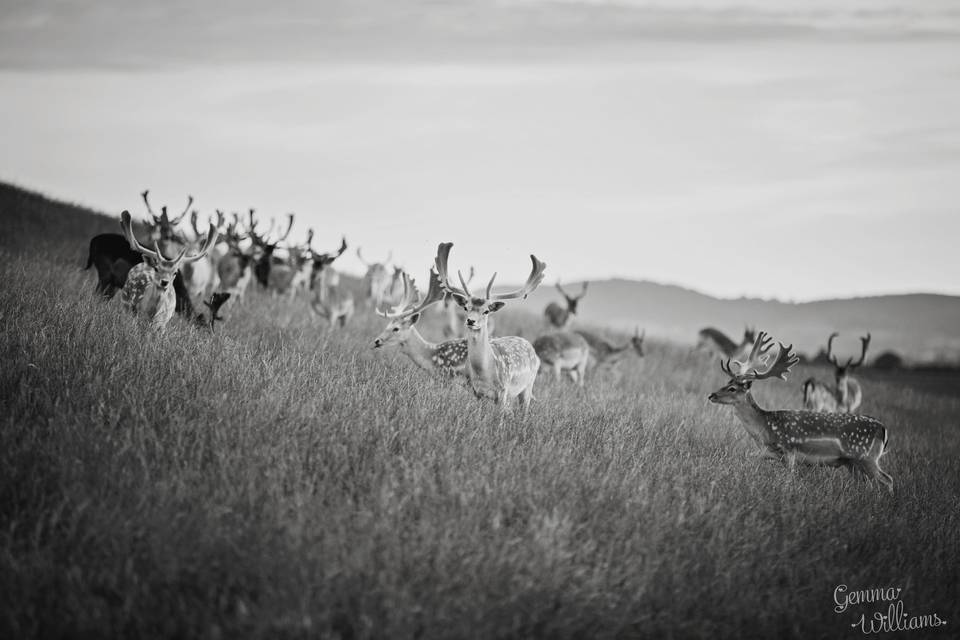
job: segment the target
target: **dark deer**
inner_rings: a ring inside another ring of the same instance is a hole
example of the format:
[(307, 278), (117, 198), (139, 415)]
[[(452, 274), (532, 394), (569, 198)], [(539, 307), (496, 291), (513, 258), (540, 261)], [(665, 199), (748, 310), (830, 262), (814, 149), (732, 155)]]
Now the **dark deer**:
[(566, 309), (555, 302), (551, 302), (544, 310), (544, 314), (549, 324), (560, 329), (565, 329), (573, 319), (577, 312), (579, 301), (586, 295), (588, 287), (588, 282), (583, 282), (580, 294), (576, 296), (569, 296), (563, 289), (559, 281), (554, 285), (566, 301)]

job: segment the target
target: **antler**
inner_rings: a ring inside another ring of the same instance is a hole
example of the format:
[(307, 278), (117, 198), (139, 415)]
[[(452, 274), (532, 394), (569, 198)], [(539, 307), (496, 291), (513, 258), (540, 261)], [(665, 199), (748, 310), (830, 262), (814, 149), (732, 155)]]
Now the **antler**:
[(186, 252), (186, 248), (182, 251), (180, 255), (176, 260), (183, 260), (186, 262), (194, 262), (203, 258), (214, 244), (218, 236), (218, 229), (212, 224), (210, 224), (208, 233), (205, 240), (198, 253), (190, 256), (184, 257)]
[(862, 343), (862, 350), (860, 358), (856, 363), (851, 362), (853, 361), (851, 357), (846, 366), (850, 368), (855, 368), (859, 367), (863, 364), (871, 339), (871, 335), (869, 332), (865, 337), (861, 337), (860, 339)]
[(840, 366), (839, 365), (835, 356), (832, 356), (832, 345), (835, 338), (839, 336), (839, 333), (833, 332), (828, 339), (828, 347), (826, 356), (829, 361), (836, 366)]
[(154, 218), (155, 222), (159, 222), (159, 218), (153, 211), (148, 199), (149, 190), (147, 189), (141, 193), (142, 198), (144, 201), (149, 215)]
[(487, 287), (486, 296), (487, 300), (494, 300), (498, 301), (525, 298), (538, 287), (544, 277), (544, 272), (547, 265), (531, 254), (532, 269), (525, 284), (520, 289), (510, 292), (491, 296), (492, 285), (497, 274), (495, 272)]
[(770, 357), (766, 355), (773, 346), (773, 342), (766, 332), (760, 331), (749, 356), (746, 362), (732, 361), (738, 365), (739, 372), (735, 373), (731, 370), (729, 358), (725, 363), (721, 363), (722, 370), (732, 377), (738, 377), (744, 380), (756, 381), (775, 377), (786, 380), (786, 374), (800, 360), (792, 351), (793, 345), (786, 346), (780, 341), (777, 359), (769, 367), (765, 366)]
[[(425, 298), (421, 300), (414, 306), (408, 304), (406, 309), (400, 315), (405, 318), (410, 317), (421, 312), (430, 306), (443, 300), (445, 293), (437, 273), (431, 268), (429, 275), (429, 286), (427, 294)], [(403, 276), (405, 280), (409, 279), (410, 290), (418, 297), (420, 296), (413, 279), (410, 279), (404, 271)]]
[(371, 266), (370, 263), (365, 260), (362, 255), (361, 248), (362, 247), (358, 247), (356, 253), (358, 258), (363, 264), (369, 268)]
[(286, 230), (282, 236), (278, 238), (277, 243), (282, 242), (287, 238), (292, 228), (294, 221), (294, 214), (289, 212), (288, 217), (288, 225)]
[(159, 261), (164, 259), (157, 246), (155, 251), (147, 248), (140, 244), (133, 233), (132, 228), (132, 219), (130, 213), (125, 209), (121, 214), (121, 219), (120, 223), (123, 234), (131, 248), (149, 258)]
[(459, 296), (463, 298), (468, 299), (472, 297), (470, 293), (466, 281), (458, 270), (458, 276), (464, 289), (458, 289), (449, 283), (448, 263), (449, 253), (454, 243), (440, 243), (435, 261), (435, 267), (438, 277), (443, 289), (450, 294)]
[(198, 216), (199, 218), (199, 212), (196, 210), (192, 210), (190, 216), (190, 223), (196, 237), (199, 238), (201, 234), (197, 226)]
[(307, 233), (306, 248), (310, 248), (311, 247), (314, 236), (314, 232), (313, 228), (308, 228)]
[(562, 287), (561, 284), (560, 280), (558, 279), (555, 285), (556, 289), (561, 293), (561, 295), (568, 299), (572, 298), (570, 297)]
[(188, 195), (188, 200), (186, 205), (182, 213), (175, 219), (170, 221), (170, 224), (174, 226), (178, 225), (183, 219), (189, 211), (194, 201), (193, 195)]
[(382, 317), (392, 319), (402, 317), (407, 310), (415, 303), (415, 299), (417, 294), (413, 280), (405, 272), (401, 272), (403, 288), (403, 294), (401, 300), (386, 312), (376, 308), (375, 312)]

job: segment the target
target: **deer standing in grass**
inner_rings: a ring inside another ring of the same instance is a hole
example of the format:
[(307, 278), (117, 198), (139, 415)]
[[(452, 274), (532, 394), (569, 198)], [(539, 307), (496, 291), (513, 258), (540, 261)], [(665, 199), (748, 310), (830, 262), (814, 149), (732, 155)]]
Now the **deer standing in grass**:
[(425, 370), (455, 376), (465, 377), (468, 352), (467, 339), (450, 340), (435, 344), (425, 340), (415, 326), (424, 310), (445, 298), (445, 293), (435, 271), (431, 270), (428, 293), (424, 299), (418, 301), (419, 295), (414, 281), (404, 272), (401, 277), (403, 284), (403, 296), (399, 303), (389, 310), (385, 311), (376, 310), (377, 314), (389, 320), (389, 323), (374, 341), (373, 347), (377, 349), (388, 346), (396, 346), (418, 366)]
[(490, 337), (488, 324), (489, 316), (502, 308), (506, 301), (526, 298), (542, 281), (546, 265), (531, 254), (532, 269), (525, 284), (519, 289), (508, 293), (494, 294), (492, 290), (497, 273), (492, 276), (482, 297), (471, 293), (461, 273), (457, 272), (462, 288), (458, 288), (450, 284), (447, 264), (452, 243), (440, 243), (435, 261), (436, 270), (443, 288), (466, 313), (465, 323), (468, 352), (467, 376), (474, 393), (479, 397), (491, 398), (505, 408), (508, 400), (517, 396), (525, 409), (533, 398), (532, 390), (540, 367), (540, 360), (530, 342), (517, 336), (494, 338)]
[(355, 308), (353, 294), (341, 287), (339, 273), (330, 265), (346, 251), (347, 244), (344, 236), (337, 252), (313, 255), (310, 287), (313, 291), (313, 296), (310, 303), (311, 309), (314, 313), (326, 319), (332, 327), (344, 327), (354, 314)]
[(772, 341), (765, 332), (760, 332), (746, 361), (721, 362), (721, 368), (730, 378), (727, 384), (708, 396), (711, 402), (733, 406), (751, 438), (760, 446), (762, 456), (785, 461), (792, 472), (797, 462), (813, 465), (846, 466), (853, 472), (860, 471), (893, 491), (893, 478), (879, 468), (879, 461), (887, 448), (888, 430), (877, 420), (866, 416), (847, 414), (827, 414), (809, 411), (767, 411), (759, 407), (751, 393), (751, 387), (754, 382), (770, 378), (786, 379), (787, 373), (799, 360), (790, 347), (779, 343), (779, 352), (771, 365), (768, 353), (773, 346)]
[(641, 334), (638, 326), (633, 335), (627, 343), (621, 346), (617, 346), (590, 331), (576, 330), (575, 333), (583, 337), (589, 346), (591, 359), (594, 364), (594, 368), (598, 371), (604, 368), (612, 368), (632, 351), (639, 359), (644, 357), (643, 343), (645, 336), (645, 331)]
[(553, 369), (555, 381), (560, 381), (561, 371), (566, 371), (572, 380), (583, 386), (590, 355), (590, 348), (583, 336), (575, 332), (557, 331), (539, 337), (533, 343), (533, 347), (541, 361), (541, 369)]
[(386, 266), (390, 261), (392, 257), (392, 253), (388, 254), (387, 258), (383, 263), (379, 262), (369, 262), (363, 258), (361, 249), (359, 246), (356, 253), (359, 260), (367, 267), (367, 271), (364, 277), (364, 283), (366, 291), (366, 298), (376, 309), (389, 295), (393, 280)]
[(558, 280), (555, 286), (560, 293), (564, 297), (566, 304), (566, 308), (554, 302), (549, 303), (545, 309), (544, 314), (549, 324), (560, 329), (566, 329), (572, 321), (577, 312), (579, 301), (586, 295), (588, 287), (588, 282), (583, 282), (581, 293), (576, 296), (571, 296), (566, 293)]
[(144, 261), (130, 269), (121, 293), (121, 301), (136, 314), (144, 315), (150, 320), (154, 328), (160, 330), (164, 328), (174, 314), (176, 303), (173, 281), (181, 265), (185, 263), (202, 259), (216, 239), (217, 231), (212, 223), (205, 241), (198, 253), (187, 257), (185, 246), (173, 260), (165, 257), (161, 251), (158, 243), (154, 241), (154, 250), (148, 249), (138, 242), (132, 231), (132, 221), (129, 212), (125, 210), (121, 216), (121, 229), (131, 248), (143, 256)]
[(860, 338), (862, 345), (861, 356), (857, 362), (853, 362), (853, 357), (849, 358), (845, 365), (840, 365), (836, 356), (832, 354), (832, 348), (833, 340), (840, 335), (834, 331), (828, 339), (827, 360), (833, 365), (835, 372), (835, 386), (832, 387), (811, 377), (803, 383), (804, 408), (810, 410), (824, 412), (854, 413), (862, 403), (862, 390), (858, 381), (850, 376), (850, 371), (859, 367), (863, 364), (871, 339), (870, 333)]

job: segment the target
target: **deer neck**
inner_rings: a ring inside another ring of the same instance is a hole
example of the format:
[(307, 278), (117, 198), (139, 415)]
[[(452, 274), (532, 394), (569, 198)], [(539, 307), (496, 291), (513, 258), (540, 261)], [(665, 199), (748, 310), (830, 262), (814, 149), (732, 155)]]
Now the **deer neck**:
[(426, 341), (418, 331), (415, 326), (412, 326), (408, 335), (401, 344), (401, 351), (405, 354), (416, 364), (423, 369), (428, 370), (433, 369), (433, 357), (436, 352), (437, 346)]
[(467, 331), (468, 359), (472, 373), (485, 379), (493, 377), (494, 367), (494, 355), (489, 334), (488, 322), (484, 319), (478, 331)]
[(769, 412), (762, 409), (757, 403), (753, 397), (751, 392), (747, 391), (733, 406), (738, 416), (753, 439), (760, 444), (764, 444), (770, 440)]

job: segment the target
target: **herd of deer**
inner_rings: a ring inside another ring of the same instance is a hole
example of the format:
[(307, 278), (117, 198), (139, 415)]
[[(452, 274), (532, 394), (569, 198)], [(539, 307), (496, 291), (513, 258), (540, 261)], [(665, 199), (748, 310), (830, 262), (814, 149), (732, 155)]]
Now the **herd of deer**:
[[(308, 290), (311, 310), (334, 327), (344, 327), (357, 310), (352, 292), (344, 286), (332, 264), (348, 249), (345, 237), (336, 251), (321, 253), (312, 248), (313, 230), (308, 230), (306, 244), (285, 244), (295, 219), (291, 213), (282, 232), (273, 223), (263, 232), (252, 209), (244, 221), (235, 213), (228, 225), (220, 210), (205, 231), (198, 226), (198, 213), (191, 212), (192, 237), (178, 230), (194, 202), (191, 197), (180, 216), (170, 217), (165, 206), (156, 216), (145, 190), (142, 195), (148, 214), (149, 247), (137, 240), (129, 211), (121, 213), (121, 234), (100, 234), (91, 240), (87, 267), (96, 266), (98, 277), (97, 292), (110, 299), (119, 291), (123, 306), (161, 330), (177, 311), (211, 329), (228, 299), (240, 303), (253, 280), (276, 296), (292, 299)], [(364, 281), (364, 303), (389, 322), (373, 342), (374, 349), (394, 345), (420, 367), (465, 383), (478, 397), (491, 399), (504, 407), (516, 397), (524, 409), (530, 404), (538, 372), (550, 369), (558, 380), (564, 372), (582, 387), (588, 368), (612, 367), (630, 352), (642, 358), (644, 335), (637, 330), (627, 344), (618, 346), (589, 331), (569, 329), (588, 286), (572, 297), (557, 284), (566, 306), (551, 303), (543, 313), (552, 330), (531, 342), (520, 336), (493, 337), (493, 315), (510, 302), (527, 298), (543, 281), (546, 264), (531, 254), (532, 268), (523, 287), (507, 292), (494, 292), (495, 273), (484, 289), (469, 289), (475, 271), (457, 271), (458, 286), (452, 283), (448, 263), (452, 243), (441, 243), (429, 271), (427, 293), (422, 296), (413, 278), (403, 270), (365, 261), (359, 248), (356, 253), (368, 268)], [(832, 352), (835, 333), (828, 339), (827, 358), (837, 373), (834, 387), (810, 378), (803, 385), (804, 411), (767, 411), (760, 408), (750, 394), (753, 382), (769, 378), (783, 378), (800, 359), (782, 342), (774, 356), (772, 340), (764, 332), (746, 331), (739, 345), (712, 327), (700, 332), (700, 345), (722, 354), (721, 368), (729, 377), (727, 384), (708, 396), (711, 402), (732, 405), (763, 456), (786, 462), (792, 470), (796, 463), (842, 466), (864, 473), (893, 491), (892, 479), (878, 464), (887, 446), (887, 429), (877, 420), (854, 413), (861, 404), (862, 390), (849, 372), (863, 364), (871, 336), (863, 337), (861, 358), (841, 365)], [(447, 341), (429, 343), (415, 327), (424, 312), (435, 306), (446, 318)], [(209, 317), (193, 312), (198, 299), (209, 308)]]

